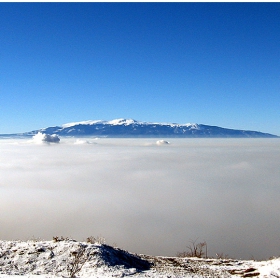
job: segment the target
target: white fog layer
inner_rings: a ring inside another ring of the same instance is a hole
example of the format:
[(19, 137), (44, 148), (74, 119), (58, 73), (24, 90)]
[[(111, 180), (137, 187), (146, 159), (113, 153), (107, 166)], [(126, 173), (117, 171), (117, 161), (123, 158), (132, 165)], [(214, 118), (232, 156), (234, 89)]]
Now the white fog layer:
[(61, 138), (59, 143), (39, 144), (23, 139), (0, 139), (0, 203), (1, 207), (0, 222), (1, 226), (0, 239), (5, 240), (39, 238), (50, 240), (54, 236), (63, 236), (83, 240), (90, 236), (103, 236), (107, 242), (135, 253), (172, 256), (185, 250), (191, 240), (207, 241), (209, 255), (224, 253), (234, 258), (251, 259), (264, 259), (280, 255), (279, 235), (280, 229), (279, 217), (280, 209), (280, 139), (164, 139), (131, 139)]

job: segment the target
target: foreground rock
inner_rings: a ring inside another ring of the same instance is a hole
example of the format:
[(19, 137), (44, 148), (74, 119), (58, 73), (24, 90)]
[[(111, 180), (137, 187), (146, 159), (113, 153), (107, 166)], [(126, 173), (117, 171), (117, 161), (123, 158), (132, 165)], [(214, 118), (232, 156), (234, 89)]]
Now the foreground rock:
[(78, 242), (74, 240), (61, 240), (57, 239), (52, 241), (0, 241), (0, 277), (15, 276), (21, 276), (66, 277), (158, 277), (211, 277), (217, 278), (221, 277), (225, 278), (230, 277), (280, 277), (280, 259), (276, 259), (261, 262), (236, 260), (216, 259), (183, 258), (173, 257), (159, 257), (133, 254), (115, 247), (97, 243), (93, 244), (84, 242)]

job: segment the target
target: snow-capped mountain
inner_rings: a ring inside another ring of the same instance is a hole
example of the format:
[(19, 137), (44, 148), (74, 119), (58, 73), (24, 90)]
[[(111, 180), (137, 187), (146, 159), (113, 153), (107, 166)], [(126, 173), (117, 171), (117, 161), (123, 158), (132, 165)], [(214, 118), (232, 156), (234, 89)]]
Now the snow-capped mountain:
[(278, 137), (271, 134), (254, 131), (231, 129), (193, 123), (180, 124), (172, 123), (159, 123), (143, 122), (130, 119), (116, 119), (109, 121), (95, 120), (67, 123), (60, 126), (50, 127), (45, 128), (21, 134), (23, 136), (33, 136), (39, 132), (47, 134), (55, 134), (61, 136), (73, 136), (71, 137), (80, 136), (92, 136), (115, 137), (191, 137)]

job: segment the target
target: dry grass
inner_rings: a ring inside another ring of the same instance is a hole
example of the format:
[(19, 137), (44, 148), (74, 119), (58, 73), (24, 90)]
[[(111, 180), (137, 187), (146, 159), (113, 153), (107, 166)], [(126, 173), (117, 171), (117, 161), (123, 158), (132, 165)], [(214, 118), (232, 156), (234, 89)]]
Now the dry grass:
[(79, 249), (78, 250), (71, 253), (72, 255), (72, 259), (70, 263), (68, 264), (67, 269), (70, 278), (75, 278), (77, 273), (81, 270), (83, 266), (88, 259), (90, 257), (86, 254), (86, 250), (85, 246), (80, 245)]

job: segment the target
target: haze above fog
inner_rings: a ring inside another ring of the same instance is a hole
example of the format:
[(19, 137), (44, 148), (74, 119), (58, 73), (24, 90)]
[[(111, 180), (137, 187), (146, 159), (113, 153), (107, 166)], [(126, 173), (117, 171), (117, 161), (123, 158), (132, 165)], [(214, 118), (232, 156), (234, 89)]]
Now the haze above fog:
[(60, 143), (45, 144), (23, 139), (0, 139), (0, 150), (1, 228), (0, 239), (29, 239), (35, 237), (50, 240), (54, 236), (67, 236), (79, 240), (84, 240), (89, 236), (102, 236), (111, 244), (115, 244), (127, 250), (138, 253), (173, 256), (179, 251), (185, 251), (190, 239), (207, 242), (209, 255), (222, 252), (236, 258), (251, 258), (264, 259), (280, 253), (279, 235), (280, 228), (279, 217), (280, 207), (279, 200), (280, 172), (279, 168), (280, 152), (279, 139), (165, 139), (166, 142), (155, 139), (125, 139), (61, 138)]

